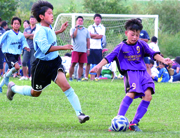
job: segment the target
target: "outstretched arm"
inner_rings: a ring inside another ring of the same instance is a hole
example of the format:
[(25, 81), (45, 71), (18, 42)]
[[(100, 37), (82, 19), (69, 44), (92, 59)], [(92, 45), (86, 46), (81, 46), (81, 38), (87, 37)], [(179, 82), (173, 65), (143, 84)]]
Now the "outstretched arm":
[(68, 22), (64, 22), (66, 23), (62, 24), (61, 29), (56, 31), (55, 32), (56, 35), (65, 31), (68, 25)]
[(90, 72), (93, 73), (97, 73), (98, 70), (102, 68), (102, 66), (106, 65), (108, 63), (106, 59), (102, 59), (100, 63), (98, 64), (92, 69), (91, 70)]
[(167, 65), (170, 65), (174, 62), (172, 60), (168, 58), (164, 58), (158, 54), (157, 53), (154, 57), (155, 60), (156, 58), (156, 60), (161, 62)]
[(47, 51), (50, 52), (61, 50), (73, 50), (73, 46), (69, 44), (62, 46), (51, 46), (51, 48)]

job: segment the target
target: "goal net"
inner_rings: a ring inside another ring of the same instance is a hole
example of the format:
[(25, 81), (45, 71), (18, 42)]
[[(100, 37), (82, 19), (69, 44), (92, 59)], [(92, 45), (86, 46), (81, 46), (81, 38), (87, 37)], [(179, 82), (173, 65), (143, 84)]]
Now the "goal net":
[[(106, 39), (107, 43), (106, 47), (108, 50), (106, 53), (106, 54), (112, 51), (114, 48), (116, 46), (124, 39), (126, 38), (125, 34), (125, 30), (124, 25), (127, 20), (134, 18), (138, 18), (142, 19), (143, 29), (144, 31), (145, 29), (148, 33), (150, 38), (153, 36), (158, 36), (158, 15), (130, 15), (110, 14), (101, 14), (102, 18), (102, 19), (101, 23), (105, 26), (106, 30)], [(74, 13), (70, 13), (66, 14), (59, 14), (56, 20), (54, 25), (54, 29), (55, 31), (60, 29), (61, 25), (67, 21), (69, 22), (69, 26), (67, 28), (64, 32), (57, 35), (57, 41), (58, 45), (72, 44), (72, 41), (70, 35), (70, 29), (73, 27), (75, 27), (76, 22), (75, 20), (77, 16), (83, 16), (84, 20), (84, 27), (88, 28), (88, 26), (93, 24), (94, 23), (93, 18), (94, 14), (90, 14)], [(62, 56), (66, 53), (69, 52), (70, 54), (70, 51), (66, 50), (68, 51), (60, 51), (60, 55)]]

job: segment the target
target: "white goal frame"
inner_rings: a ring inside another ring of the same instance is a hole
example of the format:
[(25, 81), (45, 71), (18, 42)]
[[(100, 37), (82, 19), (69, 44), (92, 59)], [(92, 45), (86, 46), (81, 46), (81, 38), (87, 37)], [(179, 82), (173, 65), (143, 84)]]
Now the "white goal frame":
[[(154, 36), (158, 37), (158, 24), (159, 16), (157, 15), (141, 15), (125, 14), (102, 14), (100, 15), (104, 18), (105, 17), (120, 17), (135, 18), (154, 18), (155, 20), (155, 24), (154, 28), (155, 32), (154, 31)], [(75, 17), (78, 16), (92, 16), (93, 18), (94, 14), (82, 13), (61, 13), (61, 15), (60, 13), (56, 19), (54, 26), (55, 27), (57, 24), (58, 20), (60, 17), (61, 16), (71, 16), (72, 20), (72, 26), (71, 26), (72, 28), (75, 27)], [(52, 28), (54, 29), (56, 28)]]

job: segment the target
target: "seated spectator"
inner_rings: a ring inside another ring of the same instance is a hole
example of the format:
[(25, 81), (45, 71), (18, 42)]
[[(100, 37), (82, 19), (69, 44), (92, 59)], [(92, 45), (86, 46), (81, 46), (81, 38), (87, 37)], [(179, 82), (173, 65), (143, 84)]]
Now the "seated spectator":
[(158, 77), (159, 72), (155, 66), (154, 65), (154, 61), (152, 60), (150, 60), (151, 74), (151, 76), (155, 76)]
[(174, 73), (172, 77), (171, 75), (171, 79), (168, 81), (171, 82), (180, 81), (180, 63), (179, 65), (180, 61), (180, 56), (177, 56), (174, 61), (174, 63), (173, 63), (171, 68), (174, 69)]
[(65, 70), (65, 73), (69, 73), (69, 71), (71, 64), (71, 54), (70, 53), (66, 53), (63, 58), (63, 56), (61, 57), (62, 59), (62, 64)]
[(109, 79), (117, 77), (115, 73), (116, 71), (116, 62), (114, 61), (110, 63), (105, 65), (105, 66), (102, 67), (102, 72), (101, 70), (102, 77), (107, 77)]
[(153, 79), (158, 82), (168, 82), (169, 80), (169, 74), (166, 68), (165, 69), (165, 64), (164, 64), (160, 62), (159, 61), (159, 66), (160, 70), (158, 76), (159, 77), (153, 76), (152, 77)]

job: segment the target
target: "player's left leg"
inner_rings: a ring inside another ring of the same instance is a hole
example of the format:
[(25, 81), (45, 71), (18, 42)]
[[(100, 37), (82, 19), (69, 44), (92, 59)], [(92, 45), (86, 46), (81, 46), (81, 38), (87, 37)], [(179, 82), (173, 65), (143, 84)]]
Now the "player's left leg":
[(69, 84), (66, 78), (64, 73), (60, 71), (58, 71), (57, 80), (56, 78), (56, 83), (62, 90), (65, 94), (71, 104), (75, 111), (77, 116), (78, 116), (80, 124), (81, 123), (83, 123), (87, 121), (88, 119), (89, 121), (89, 116), (82, 113), (81, 107), (78, 96), (76, 94), (72, 88)]
[(15, 63), (14, 67), (13, 67), (5, 73), (2, 80), (0, 84), (0, 92), (2, 92), (2, 86), (5, 84), (7, 87), (9, 82), (9, 77), (14, 73), (20, 69), (20, 67), (18, 63)]
[(140, 121), (147, 111), (149, 105), (151, 100), (152, 100), (151, 89), (149, 88), (145, 91), (145, 95), (146, 96), (142, 97), (142, 100), (137, 109), (135, 116), (130, 125), (130, 129), (136, 131), (141, 131), (137, 126), (139, 121)]

